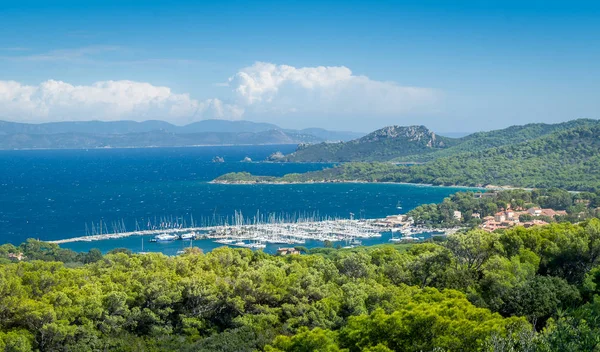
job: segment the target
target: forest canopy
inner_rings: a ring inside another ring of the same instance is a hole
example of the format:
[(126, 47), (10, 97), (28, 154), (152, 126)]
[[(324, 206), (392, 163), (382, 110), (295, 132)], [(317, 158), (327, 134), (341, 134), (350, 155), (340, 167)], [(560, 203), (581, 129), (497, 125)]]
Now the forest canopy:
[(579, 224), (559, 223), (526, 229), (521, 227), (496, 233), (474, 230), (449, 236), (446, 241), (406, 245), (389, 245), (337, 250), (332, 248), (311, 250), (307, 255), (276, 256), (246, 249), (219, 248), (205, 254), (193, 249), (181, 256), (171, 257), (160, 254), (134, 254), (121, 249), (108, 254), (89, 253), (73, 257), (63, 253), (59, 247), (32, 240), (19, 247), (1, 246), (0, 257), (22, 250), (27, 257), (20, 261), (5, 259), (0, 269), (0, 351), (93, 351), (108, 350), (131, 351), (313, 351), (427, 351), (592, 350), (598, 347), (600, 300), (600, 220), (593, 219)]

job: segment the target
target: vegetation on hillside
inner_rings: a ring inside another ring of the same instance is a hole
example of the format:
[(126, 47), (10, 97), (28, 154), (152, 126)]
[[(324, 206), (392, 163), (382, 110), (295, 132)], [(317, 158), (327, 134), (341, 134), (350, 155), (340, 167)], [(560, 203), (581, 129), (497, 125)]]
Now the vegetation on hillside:
[[(0, 264), (0, 350), (9, 351), (256, 351), (505, 351), (516, 350), (539, 351), (590, 351), (599, 347), (600, 321), (596, 318), (600, 310), (600, 220), (594, 219), (580, 224), (555, 224), (543, 227), (517, 228), (499, 234), (476, 230), (450, 236), (445, 242), (416, 244), (399, 250), (393, 246), (347, 250), (319, 249), (308, 255), (274, 256), (245, 249), (220, 248), (206, 254), (193, 250), (175, 258), (156, 254), (137, 255), (123, 250), (91, 259), (87, 262), (56, 262), (57, 247), (30, 241), (24, 246), (33, 260)], [(15, 251), (15, 247), (1, 246), (4, 251)]]
[(407, 127), (391, 126), (373, 132), (361, 138), (347, 142), (331, 143), (324, 143), (300, 146), (297, 151), (285, 157), (282, 161), (303, 162), (339, 162), (362, 161), (386, 161), (415, 154), (426, 154), (450, 147), (456, 143), (456, 139), (438, 136), (423, 126), (411, 126)]
[[(590, 127), (586, 126), (553, 133), (546, 136), (518, 144), (486, 149), (482, 151), (458, 154), (454, 156), (437, 159), (422, 165), (403, 166), (384, 163), (347, 163), (334, 168), (302, 174), (287, 175), (280, 179), (253, 178), (255, 182), (329, 182), (354, 180), (372, 182), (405, 182), (444, 185), (480, 186), (491, 185), (544, 188), (555, 187), (571, 190), (592, 191), (600, 189), (600, 125)], [(216, 181), (228, 182), (230, 176), (226, 175)]]
[(565, 131), (575, 128), (587, 126), (596, 126), (600, 125), (599, 120), (585, 119), (578, 119), (562, 123), (552, 124), (537, 123), (517, 126), (513, 126), (503, 129), (484, 132), (477, 132), (461, 138), (457, 141), (455, 145), (449, 148), (438, 150), (432, 153), (424, 154), (417, 154), (395, 159), (394, 161), (417, 161), (421, 162), (430, 161), (438, 158), (451, 156), (467, 152), (479, 151), (491, 148), (513, 145), (529, 141), (557, 132)]

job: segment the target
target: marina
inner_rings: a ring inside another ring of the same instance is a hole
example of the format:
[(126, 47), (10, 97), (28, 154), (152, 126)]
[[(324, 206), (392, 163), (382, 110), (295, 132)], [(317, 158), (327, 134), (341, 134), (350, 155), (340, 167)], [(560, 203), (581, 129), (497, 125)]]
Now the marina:
[[(458, 231), (458, 229), (434, 229), (413, 226), (412, 219), (407, 219), (401, 215), (390, 216), (382, 219), (354, 219), (352, 214), (350, 219), (332, 218), (326, 217), (320, 218), (313, 214), (297, 216), (268, 214), (263, 216), (259, 213), (252, 217), (244, 217), (242, 213), (237, 211), (221, 225), (184, 227), (183, 221), (161, 222), (160, 228), (151, 228), (155, 225), (149, 224), (150, 229), (96, 234), (52, 241), (59, 244), (108, 240), (137, 236), (150, 237), (149, 242), (164, 243), (179, 241), (189, 241), (196, 240), (209, 241), (216, 245), (221, 245), (254, 249), (264, 249), (268, 246), (278, 245), (297, 246), (305, 246), (308, 242), (314, 247), (316, 243), (347, 248), (363, 245), (363, 241), (383, 243), (396, 243), (422, 240), (433, 235), (444, 235)], [(194, 219), (189, 219), (188, 224), (195, 224)], [(389, 235), (382, 239), (383, 234)], [(93, 224), (93, 228), (99, 227)]]

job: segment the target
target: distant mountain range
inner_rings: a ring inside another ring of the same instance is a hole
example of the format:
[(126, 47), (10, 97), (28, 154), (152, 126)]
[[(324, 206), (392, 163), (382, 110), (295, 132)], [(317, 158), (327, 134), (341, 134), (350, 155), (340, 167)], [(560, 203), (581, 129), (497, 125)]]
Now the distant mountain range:
[(141, 122), (129, 121), (118, 121), (108, 122), (96, 121), (74, 122), (59, 122), (36, 124), (31, 124), (0, 121), (0, 149), (65, 149), (123, 147), (156, 147), (210, 145), (243, 145), (317, 143), (327, 141), (347, 141), (364, 135), (360, 133), (337, 131), (331, 131), (315, 128), (300, 130), (283, 129), (273, 124), (245, 121), (205, 120), (182, 126), (178, 126), (162, 121), (153, 120)]

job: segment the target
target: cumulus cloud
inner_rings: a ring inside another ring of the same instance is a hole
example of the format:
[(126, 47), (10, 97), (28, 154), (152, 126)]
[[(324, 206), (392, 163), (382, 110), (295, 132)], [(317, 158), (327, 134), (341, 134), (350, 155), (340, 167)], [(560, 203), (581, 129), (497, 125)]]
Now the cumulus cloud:
[(259, 62), (240, 70), (227, 81), (226, 85), (229, 89), (225, 96), (203, 100), (193, 99), (189, 94), (175, 93), (168, 87), (156, 86), (149, 83), (129, 81), (102, 81), (87, 85), (74, 85), (61, 81), (49, 80), (36, 85), (27, 85), (12, 81), (0, 81), (0, 118), (28, 122), (79, 120), (120, 120), (125, 119), (138, 120), (159, 119), (181, 124), (209, 118), (226, 119), (239, 119), (243, 117), (250, 117), (256, 120), (268, 120), (276, 123), (287, 117), (294, 119), (302, 115), (307, 123), (319, 122), (322, 117), (329, 117), (328, 121), (342, 120), (349, 116), (366, 116), (374, 120), (379, 116), (398, 116), (403, 114), (431, 110), (436, 104), (439, 92), (428, 88), (404, 86), (391, 82), (373, 80), (365, 76), (355, 75), (348, 67), (311, 67), (297, 68), (290, 66)]
[(218, 99), (212, 99), (200, 102), (186, 94), (176, 94), (167, 87), (155, 86), (148, 83), (128, 81), (107, 81), (97, 82), (91, 85), (76, 86), (61, 81), (49, 80), (34, 86), (25, 85), (12, 81), (0, 81), (0, 114), (13, 120), (33, 122), (76, 120), (112, 120), (131, 119), (135, 120), (162, 119), (173, 122), (188, 122), (208, 116), (214, 118), (236, 118), (241, 116), (241, 112), (236, 108), (222, 102)]
[(284, 113), (288, 112), (327, 113), (341, 114), (345, 113), (360, 114), (401, 114), (430, 107), (437, 99), (438, 94), (435, 90), (426, 88), (403, 86), (393, 82), (377, 81), (361, 75), (354, 75), (348, 67), (313, 67), (297, 68), (290, 66), (259, 62), (241, 70), (229, 80), (229, 85), (232, 89), (236, 104), (254, 112), (271, 112)]

